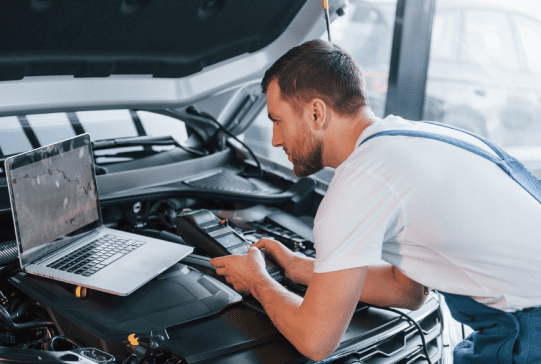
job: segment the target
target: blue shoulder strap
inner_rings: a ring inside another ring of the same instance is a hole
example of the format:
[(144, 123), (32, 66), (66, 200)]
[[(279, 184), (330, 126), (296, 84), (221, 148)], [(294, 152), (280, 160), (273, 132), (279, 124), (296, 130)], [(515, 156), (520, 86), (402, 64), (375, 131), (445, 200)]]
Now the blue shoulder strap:
[(464, 149), (483, 157), (491, 161), (496, 164), (518, 183), (541, 204), (541, 182), (535, 177), (515, 158), (506, 153), (504, 150), (488, 140), (482, 137), (461, 129), (453, 127), (449, 125), (439, 123), (422, 121), (426, 123), (440, 126), (460, 131), (470, 135), (480, 140), (493, 150), (497, 157), (477, 146), (468, 142), (455, 138), (430, 132), (407, 130), (389, 130), (373, 134), (362, 141), (359, 146), (372, 138), (382, 136), (401, 136), (422, 137), (442, 141)]

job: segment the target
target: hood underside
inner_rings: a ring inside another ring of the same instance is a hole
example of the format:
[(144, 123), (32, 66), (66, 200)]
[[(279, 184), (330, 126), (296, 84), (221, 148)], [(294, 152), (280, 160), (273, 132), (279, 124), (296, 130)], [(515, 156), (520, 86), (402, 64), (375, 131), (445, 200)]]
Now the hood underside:
[(105, 108), (133, 107), (148, 108), (180, 107), (260, 78), (268, 67), (289, 48), (309, 39), (320, 37), (325, 28), (321, 1), (291, 0), (262, 1), (204, 0), (194, 1), (160, 0), (21, 0), (4, 4), (0, 17), (0, 115)]
[(115, 74), (142, 74), (170, 78), (184, 77), (200, 71), (205, 67), (244, 53), (251, 53), (261, 49), (277, 38), (291, 22), (306, 0), (242, 1), (210, 0), (189, 1), (167, 0), (96, 0), (92, 1), (76, 0), (24, 0), (5, 3), (0, 14), (0, 54), (1, 59), (0, 80), (17, 80), (29, 76), (60, 75), (72, 75), (76, 77), (105, 77)]

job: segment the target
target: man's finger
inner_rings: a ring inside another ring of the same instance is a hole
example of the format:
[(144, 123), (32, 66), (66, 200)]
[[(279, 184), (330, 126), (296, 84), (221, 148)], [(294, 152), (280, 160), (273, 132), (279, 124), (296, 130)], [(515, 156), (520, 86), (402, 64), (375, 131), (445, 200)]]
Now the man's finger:
[(265, 247), (265, 242), (262, 237), (262, 239), (261, 239), (257, 242), (253, 244), (252, 243), (252, 247), (254, 247), (260, 249)]
[(275, 240), (267, 238), (260, 238), (257, 243), (253, 244), (252, 247), (255, 247), (261, 249), (261, 248), (265, 248), (267, 243), (271, 242), (275, 242)]
[(215, 257), (217, 258), (212, 258), (209, 262), (212, 266), (217, 267), (224, 267), (226, 262), (226, 259), (224, 259), (228, 257)]
[(226, 269), (224, 267), (220, 267), (216, 269), (216, 273), (219, 275), (226, 275)]
[(263, 254), (260, 250), (255, 247), (250, 247), (250, 248), (247, 253), (247, 254), (252, 256), (252, 258), (257, 259), (256, 256), (257, 254), (262, 259), (264, 259), (264, 255)]
[(257, 247), (252, 246), (248, 249), (247, 254), (252, 255), (261, 253), (260, 252), (258, 248), (257, 250)]

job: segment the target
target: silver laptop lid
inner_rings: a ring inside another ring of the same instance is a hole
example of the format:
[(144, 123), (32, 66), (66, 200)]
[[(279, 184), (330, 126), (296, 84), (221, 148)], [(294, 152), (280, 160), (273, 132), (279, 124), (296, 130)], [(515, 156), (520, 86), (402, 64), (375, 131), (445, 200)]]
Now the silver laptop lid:
[(21, 267), (23, 268), (38, 259), (70, 243), (102, 225), (90, 138), (87, 133), (5, 159), (5, 167)]

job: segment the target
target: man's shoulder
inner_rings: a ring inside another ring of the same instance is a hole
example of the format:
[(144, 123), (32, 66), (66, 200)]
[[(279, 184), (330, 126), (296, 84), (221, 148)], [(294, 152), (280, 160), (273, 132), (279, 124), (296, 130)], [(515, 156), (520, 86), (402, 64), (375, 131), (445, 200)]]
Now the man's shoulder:
[[(364, 130), (359, 137), (356, 146), (359, 147), (359, 145), (368, 139), (372, 139), (377, 134), (383, 133), (385, 132), (398, 130), (413, 131), (429, 131), (434, 128), (434, 124), (418, 121), (407, 120), (395, 115), (390, 115), (385, 118), (377, 121)], [(440, 131), (445, 129), (435, 127)]]
[(351, 166), (374, 161), (374, 159), (384, 158), (378, 161), (390, 162), (404, 153), (408, 153), (408, 150), (404, 150), (403, 146), (399, 143), (390, 143), (384, 138), (377, 137), (377, 134), (388, 131), (395, 130), (405, 130), (409, 131), (420, 130), (424, 130), (424, 123), (407, 120), (397, 116), (391, 115), (383, 119), (381, 119), (371, 125), (362, 132), (356, 143), (356, 147), (344, 164), (344, 167)]

